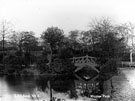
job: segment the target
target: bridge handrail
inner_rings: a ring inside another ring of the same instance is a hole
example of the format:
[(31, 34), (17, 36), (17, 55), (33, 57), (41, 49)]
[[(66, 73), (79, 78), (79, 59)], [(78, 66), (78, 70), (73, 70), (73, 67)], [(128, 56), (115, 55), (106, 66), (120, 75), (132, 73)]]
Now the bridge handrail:
[(69, 59), (74, 59), (85, 58), (86, 57), (87, 58), (91, 58), (95, 59), (97, 58), (93, 57), (86, 55), (87, 56), (75, 57)]
[(76, 57), (70, 58), (74, 61), (72, 62), (76, 62), (80, 61), (81, 62), (86, 60), (88, 63), (89, 59), (91, 62), (91, 60), (95, 62), (97, 59), (98, 58), (88, 56), (88, 55), (80, 57)]

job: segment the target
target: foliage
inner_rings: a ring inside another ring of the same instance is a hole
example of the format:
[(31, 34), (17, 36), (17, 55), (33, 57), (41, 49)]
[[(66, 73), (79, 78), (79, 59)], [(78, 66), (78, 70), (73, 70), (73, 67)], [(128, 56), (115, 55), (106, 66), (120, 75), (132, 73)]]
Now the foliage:
[(106, 34), (105, 37), (104, 41), (101, 43), (100, 42), (100, 47), (101, 51), (105, 52), (104, 56), (107, 58), (114, 58), (119, 57), (120, 59), (119, 54), (123, 52), (125, 48), (124, 39), (125, 38), (119, 38), (117, 37), (117, 33), (109, 32), (111, 33)]
[(68, 37), (70, 39), (73, 41), (78, 41), (79, 35), (79, 30), (72, 30), (74, 31), (70, 31)]
[(48, 29), (42, 33), (41, 37), (44, 41), (44, 43), (49, 43), (52, 49), (52, 50), (56, 49), (60, 46), (62, 41), (63, 41), (64, 35), (64, 34), (63, 30), (62, 30), (57, 27), (48, 27), (50, 28), (46, 28)]
[[(53, 56), (55, 56), (60, 59), (65, 59), (70, 58), (74, 56), (83, 56), (87, 54), (94, 57), (97, 57), (100, 64), (102, 65), (106, 64), (109, 59), (115, 59), (113, 58), (119, 59), (123, 58), (124, 54), (126, 50), (126, 46), (127, 44), (125, 42), (127, 33), (126, 32), (128, 28), (126, 30), (126, 26), (113, 25), (109, 18), (108, 19), (102, 18), (104, 19), (96, 20), (90, 23), (90, 29), (86, 31), (80, 31), (76, 30), (70, 31), (68, 37), (64, 36), (64, 34), (63, 30), (58, 28), (59, 27), (49, 27), (42, 33), (41, 37), (43, 40), (44, 44), (38, 49), (38, 43), (37, 39), (34, 35), (34, 32), (30, 31), (14, 32), (16, 31), (14, 31), (10, 41), (11, 42), (13, 47), (17, 47), (19, 50), (15, 53), (15, 57), (12, 57), (12, 59), (9, 58), (9, 62), (12, 64), (23, 64), (27, 65), (31, 63), (37, 62), (39, 66), (39, 68), (45, 67), (45, 69), (49, 69), (46, 65), (47, 61), (48, 62), (47, 58), (47, 54), (53, 53)], [(38, 56), (36, 57), (32, 55), (32, 51), (38, 51), (39, 49), (41, 53), (42, 50), (42, 56)], [(1, 54), (0, 58), (3, 58)], [(65, 68), (66, 70), (66, 64), (65, 66), (64, 64)]]
[(36, 49), (37, 45), (38, 44), (37, 39), (34, 35), (34, 33), (30, 31), (30, 32), (23, 31), (23, 32), (18, 33), (20, 32), (14, 32), (12, 36), (11, 37), (11, 41), (12, 45), (17, 46), (15, 47), (19, 47), (18, 48), (21, 53), (23, 50), (29, 52), (35, 49)]
[(63, 59), (72, 58), (73, 56), (73, 52), (71, 48), (61, 48), (59, 52), (59, 58)]
[(23, 32), (24, 34), (23, 44), (22, 44), (25, 50), (25, 51), (29, 52), (36, 49), (38, 42), (37, 43), (37, 38), (35, 37), (33, 32)]
[(31, 54), (32, 53), (27, 52), (26, 51), (24, 55), (26, 63), (27, 64), (32, 64), (36, 62), (36, 56)]
[(22, 42), (24, 37), (24, 33), (19, 32), (21, 33), (17, 32), (14, 31), (12, 36), (10, 37), (11, 41), (10, 39), (12, 45), (18, 48), (21, 53), (22, 51)]
[(0, 61), (2, 64), (4, 57), (2, 57), (7, 55), (7, 53), (4, 53), (4, 56), (3, 53), (0, 53)]
[(109, 59), (105, 64), (101, 66), (100, 73), (100, 79), (105, 81), (109, 79), (113, 76), (117, 74), (118, 70), (118, 60), (116, 59)]
[(88, 31), (83, 31), (79, 34), (81, 34), (80, 40), (84, 45), (85, 50), (87, 47), (87, 51), (93, 51), (96, 43), (100, 41), (98, 41), (99, 39), (99, 38), (96, 32), (94, 32), (90, 30)]
[[(83, 39), (88, 40), (87, 42), (89, 42), (89, 46), (93, 48), (92, 49), (91, 51), (98, 51), (100, 55), (97, 57), (102, 58), (120, 58), (122, 57), (121, 53), (123, 53), (125, 51), (126, 47), (125, 40), (125, 36), (121, 36), (120, 34), (122, 33), (118, 33), (118, 29), (116, 29), (115, 25), (113, 25), (109, 19), (108, 19), (102, 18), (104, 19), (98, 20), (100, 21), (96, 20), (91, 23), (91, 28), (90, 26), (91, 30), (90, 31), (83, 34)], [(90, 38), (87, 38), (88, 37)], [(101, 53), (103, 54), (100, 54)]]
[(58, 58), (54, 60), (53, 63), (51, 63), (52, 70), (57, 73), (60, 74), (73, 74), (73, 72), (75, 69), (76, 68), (72, 62), (72, 60), (68, 59), (60, 59)]

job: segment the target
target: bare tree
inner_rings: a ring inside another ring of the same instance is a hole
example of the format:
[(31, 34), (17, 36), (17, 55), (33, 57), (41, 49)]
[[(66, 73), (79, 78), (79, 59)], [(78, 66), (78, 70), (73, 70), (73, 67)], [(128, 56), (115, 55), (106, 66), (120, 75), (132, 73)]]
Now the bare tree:
[(115, 29), (116, 32), (119, 33), (119, 37), (124, 37), (125, 39), (125, 43), (128, 45), (129, 38), (131, 38), (133, 33), (134, 27), (132, 23), (130, 21), (129, 23), (125, 23), (120, 25), (116, 25), (114, 29)]
[(30, 50), (33, 50), (31, 49), (36, 48), (37, 44), (38, 44), (37, 39), (34, 35), (34, 32), (30, 31), (30, 32), (27, 31), (17, 32), (15, 30), (10, 38), (12, 39), (10, 40), (12, 44), (18, 48), (20, 53), (22, 53), (22, 51), (23, 49), (28, 52), (30, 52)]
[(125, 37), (125, 43), (130, 50), (130, 64), (132, 64), (132, 56), (135, 49), (134, 50), (135, 46), (135, 45), (133, 41), (135, 37), (134, 30), (134, 25), (130, 22), (120, 25), (116, 26), (116, 28), (115, 28), (118, 33), (120, 33), (121, 37)]
[(132, 64), (133, 60), (132, 60), (134, 49), (135, 51), (134, 47), (135, 48), (133, 40), (135, 36), (134, 33), (134, 25), (130, 22), (127, 24), (126, 25), (128, 34), (127, 39), (127, 41), (131, 40), (131, 43), (129, 43), (130, 49), (130, 67)]
[(9, 38), (12, 40), (10, 40), (13, 45), (19, 49), (19, 52), (23, 53), (22, 52), (22, 44), (24, 37), (24, 33), (20, 33), (20, 32), (13, 31), (13, 33), (11, 37)]
[[(11, 31), (11, 25), (10, 27), (11, 23), (7, 22), (9, 21), (3, 20), (0, 24), (0, 34), (2, 38), (2, 47), (3, 53), (3, 57), (4, 59), (5, 47), (5, 41)], [(4, 64), (4, 61), (3, 62)]]
[(89, 24), (90, 30), (93, 30), (99, 33), (106, 34), (109, 32), (112, 32), (113, 30), (113, 25), (110, 19), (108, 18), (103, 18), (105, 17), (102, 18), (98, 20), (96, 19), (92, 20), (91, 24), (90, 22)]

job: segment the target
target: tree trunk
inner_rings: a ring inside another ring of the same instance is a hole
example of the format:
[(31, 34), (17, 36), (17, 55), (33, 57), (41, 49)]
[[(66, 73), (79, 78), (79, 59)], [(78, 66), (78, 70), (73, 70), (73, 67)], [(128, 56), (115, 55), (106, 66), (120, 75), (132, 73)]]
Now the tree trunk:
[[(3, 34), (3, 41), (2, 45), (3, 53), (3, 66), (5, 64), (4, 60), (5, 52), (5, 45), (4, 47), (5, 42), (4, 44), (5, 38)], [(4, 33), (4, 32), (3, 31), (3, 33)]]
[(103, 94), (104, 92), (104, 86), (103, 88), (104, 84), (104, 81), (102, 80), (100, 80), (99, 83), (100, 94)]
[(110, 79), (111, 89), (111, 99), (114, 92), (114, 88), (112, 78)]

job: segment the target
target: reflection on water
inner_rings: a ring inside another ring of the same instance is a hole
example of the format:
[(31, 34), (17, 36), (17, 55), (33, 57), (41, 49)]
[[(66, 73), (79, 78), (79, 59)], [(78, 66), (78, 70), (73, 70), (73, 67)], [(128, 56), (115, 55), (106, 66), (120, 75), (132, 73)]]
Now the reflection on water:
[[(89, 84), (84, 82), (82, 83), (74, 77), (65, 76), (55, 77), (43, 76), (45, 77), (17, 77), (10, 76), (6, 77), (1, 77), (0, 80), (0, 101), (44, 101), (49, 101), (50, 99), (50, 92), (52, 92), (52, 96), (55, 97), (55, 101), (57, 101), (56, 99), (60, 99), (58, 101), (67, 100), (65, 101), (71, 100), (69, 101), (78, 100), (85, 100), (92, 101), (91, 98), (88, 97), (89, 92), (86, 89)], [(96, 101), (95, 99), (94, 101)]]

